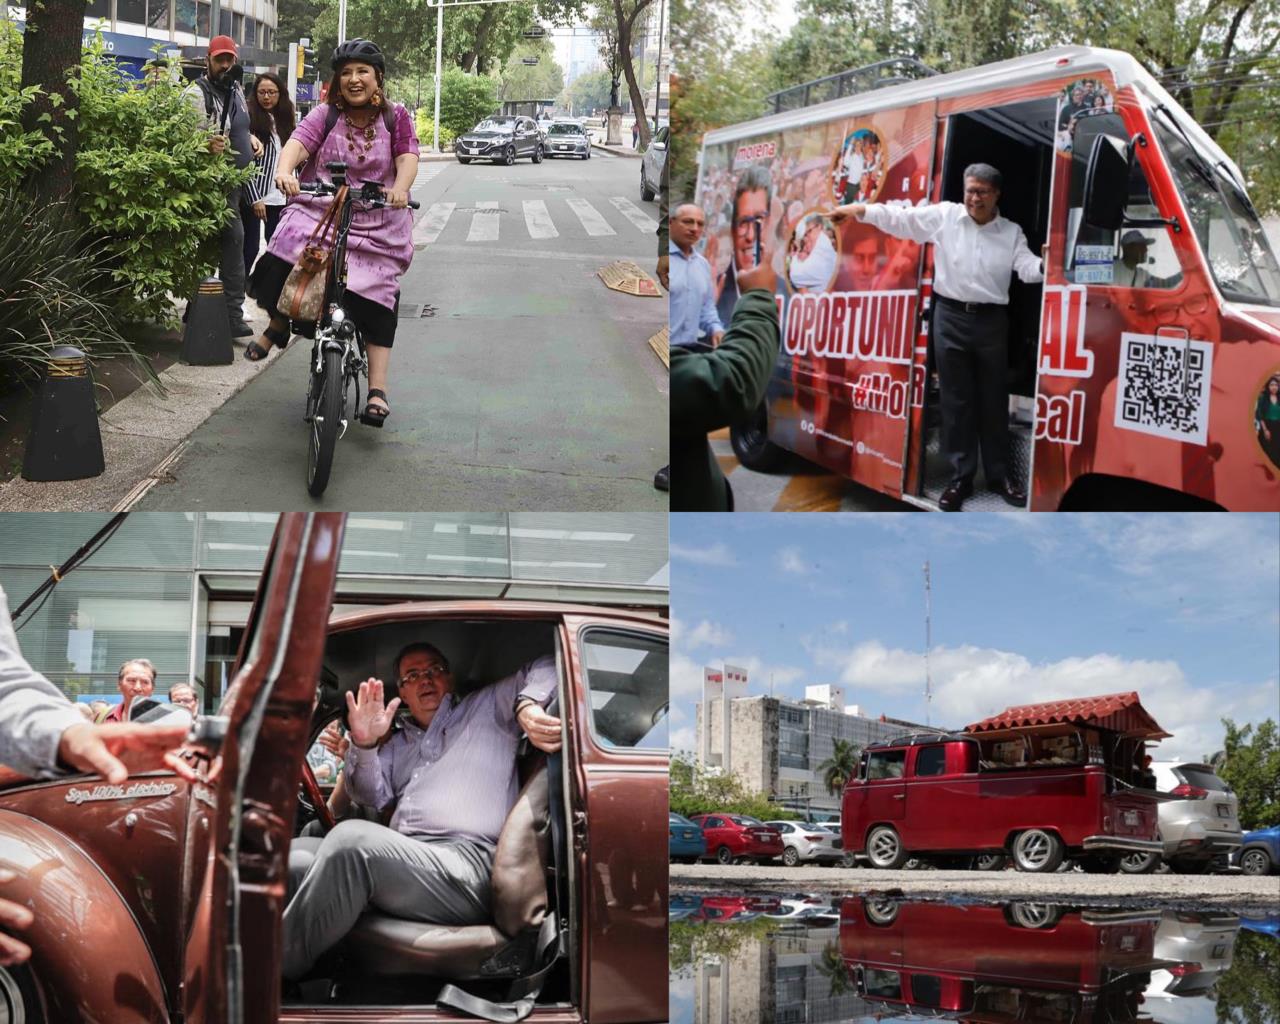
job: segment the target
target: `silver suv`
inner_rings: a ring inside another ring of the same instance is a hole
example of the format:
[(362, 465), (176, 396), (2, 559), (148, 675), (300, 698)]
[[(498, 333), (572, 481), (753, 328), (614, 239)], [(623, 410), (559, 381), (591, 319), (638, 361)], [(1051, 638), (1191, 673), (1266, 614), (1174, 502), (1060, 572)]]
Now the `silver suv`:
[(1144, 873), (1154, 870), (1164, 860), (1175, 872), (1193, 874), (1206, 873), (1213, 865), (1215, 858), (1228, 855), (1242, 843), (1242, 837), (1238, 817), (1238, 802), (1229, 785), (1219, 778), (1209, 765), (1172, 761), (1152, 762), (1150, 767), (1155, 776), (1157, 790), (1169, 797), (1159, 804), (1159, 833), (1163, 843), (1163, 856), (1149, 853), (1128, 855), (1121, 861), (1121, 870), (1130, 873)]

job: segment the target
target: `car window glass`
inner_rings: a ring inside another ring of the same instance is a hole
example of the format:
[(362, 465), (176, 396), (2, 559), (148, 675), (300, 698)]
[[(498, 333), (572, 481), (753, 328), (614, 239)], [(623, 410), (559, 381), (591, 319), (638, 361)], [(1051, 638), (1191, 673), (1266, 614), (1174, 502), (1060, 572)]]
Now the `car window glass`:
[(916, 761), (916, 776), (942, 775), (945, 771), (945, 747), (940, 745), (920, 748), (917, 750)]
[(894, 751), (874, 752), (869, 755), (867, 776), (868, 780), (902, 778), (904, 773), (905, 751)]
[(705, 819), (704, 827), (722, 827), (723, 823), (721, 819), (717, 817), (709, 817)]
[(305, 758), (313, 771), (317, 782), (321, 785), (331, 785), (335, 783), (342, 766), (341, 760), (318, 742), (311, 746)]
[(863, 981), (865, 995), (876, 997), (896, 999), (901, 998), (901, 984), (898, 972), (875, 969), (869, 969), (864, 972)]
[(1190, 785), (1208, 790), (1222, 792), (1231, 792), (1229, 785), (1219, 778), (1211, 771), (1196, 767), (1184, 766), (1178, 770)]
[(583, 647), (594, 735), (603, 745), (616, 748), (644, 748), (665, 749), (668, 745), (668, 646), (656, 637), (593, 631), (587, 634)]
[[(1064, 271), (1067, 281), (1078, 284), (1095, 284), (1131, 288), (1173, 288), (1181, 282), (1182, 273), (1168, 227), (1122, 228), (1110, 231), (1083, 223), (1084, 182), (1090, 153), (1096, 137), (1104, 133), (1127, 144), (1130, 140), (1119, 113), (1103, 112), (1095, 115), (1091, 114), (1070, 121), (1070, 148), (1072, 157), (1066, 257)], [(1129, 183), (1126, 215), (1131, 219), (1151, 219), (1160, 217), (1141, 166), (1135, 159)]]
[(732, 816), (731, 820), (740, 826), (753, 827), (763, 826), (763, 823), (757, 819), (747, 816)]

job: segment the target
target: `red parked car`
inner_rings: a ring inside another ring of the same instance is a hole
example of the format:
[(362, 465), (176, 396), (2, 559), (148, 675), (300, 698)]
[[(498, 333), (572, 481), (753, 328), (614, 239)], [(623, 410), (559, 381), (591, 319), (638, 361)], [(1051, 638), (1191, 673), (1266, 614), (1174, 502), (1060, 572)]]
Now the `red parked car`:
[(1116, 871), (1123, 853), (1160, 851), (1154, 781), (1144, 767), (1144, 740), (1168, 737), (1142, 707), (1135, 693), (1014, 707), (954, 734), (918, 734), (868, 745), (842, 796), (842, 832), (846, 849), (863, 853), (874, 868), (901, 868), (911, 855), (935, 853), (1008, 854), (1020, 871), (1054, 872), (1067, 856), (1076, 857), (1087, 871)]
[(693, 816), (692, 820), (702, 827), (706, 843), (707, 857), (713, 857), (721, 864), (739, 863), (750, 859), (764, 864), (783, 854), (784, 846), (781, 835), (777, 830), (750, 816), (718, 812)]

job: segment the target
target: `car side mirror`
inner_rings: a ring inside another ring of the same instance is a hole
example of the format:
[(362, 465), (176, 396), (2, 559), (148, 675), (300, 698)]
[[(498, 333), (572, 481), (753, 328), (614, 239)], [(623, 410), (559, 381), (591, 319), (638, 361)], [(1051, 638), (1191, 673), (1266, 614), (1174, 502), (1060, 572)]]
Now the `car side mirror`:
[(1124, 222), (1131, 153), (1127, 145), (1107, 134), (1100, 134), (1095, 137), (1088, 161), (1085, 179), (1083, 213), (1084, 221), (1091, 226), (1111, 231), (1117, 231)]
[(652, 143), (652, 148), (657, 151), (665, 151), (667, 147), (666, 143), (662, 142), (656, 142), (656, 141)]

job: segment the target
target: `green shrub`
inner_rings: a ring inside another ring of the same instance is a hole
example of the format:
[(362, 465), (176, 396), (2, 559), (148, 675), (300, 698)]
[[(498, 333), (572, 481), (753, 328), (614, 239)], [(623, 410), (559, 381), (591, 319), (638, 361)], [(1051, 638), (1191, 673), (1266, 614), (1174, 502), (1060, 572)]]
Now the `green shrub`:
[(85, 352), (90, 361), (124, 357), (134, 360), (139, 376), (155, 377), (148, 363), (116, 329), (111, 310), (126, 288), (113, 278), (107, 242), (80, 221), (65, 203), (45, 203), (14, 187), (0, 188), (0, 206), (6, 213), (0, 224), (0, 379), (35, 383), (41, 378), (52, 349), (69, 344)]
[[(455, 66), (442, 71), (442, 79), (440, 119), (442, 131), (446, 130), (455, 138), (469, 131), (483, 118), (496, 112), (500, 105), (497, 98), (498, 81), (488, 76), (470, 75)], [(424, 92), (423, 109), (434, 111), (434, 78), (431, 84)]]
[(189, 296), (217, 263), (217, 235), (231, 215), (224, 198), (231, 189), (252, 177), (252, 166), (236, 171), (229, 153), (217, 157), (207, 150), (207, 132), (200, 128), (194, 109), (182, 95), (185, 84), (164, 80), (139, 88), (104, 53), (100, 35), (85, 51), (79, 74), (72, 83), (79, 99), (79, 148), (75, 162), (80, 211), (109, 242), (115, 265), (112, 273), (126, 287), (117, 308), (122, 320), (174, 323), (173, 307), (168, 295)]
[(20, 90), (22, 60), (21, 53), (21, 35), (10, 21), (0, 19), (0, 188), (18, 185), (31, 171), (45, 162), (54, 152), (53, 143), (39, 131), (23, 131), (21, 121), (23, 111), (39, 91), (38, 85)]
[[(422, 108), (417, 111), (415, 125), (422, 151), (425, 152), (430, 151), (434, 143), (434, 120), (428, 111), (434, 108)], [(440, 129), (440, 145), (442, 150), (446, 149), (453, 145), (457, 135), (446, 124), (442, 123)]]

